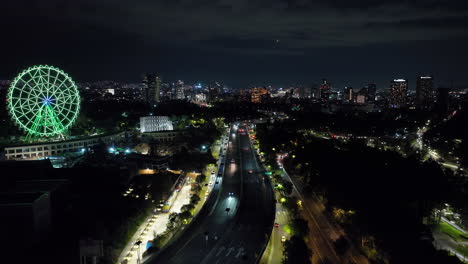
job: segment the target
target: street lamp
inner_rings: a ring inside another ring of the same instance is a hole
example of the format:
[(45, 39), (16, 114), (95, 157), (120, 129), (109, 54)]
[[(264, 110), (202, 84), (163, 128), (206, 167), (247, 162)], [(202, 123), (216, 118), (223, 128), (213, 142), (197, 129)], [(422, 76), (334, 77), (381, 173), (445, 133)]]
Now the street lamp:
[(141, 263), (140, 254), (140, 244), (143, 242), (139, 240), (136, 242), (135, 241), (135, 245), (139, 246), (138, 247), (138, 250), (137, 255), (138, 253), (137, 258), (137, 264), (140, 264)]

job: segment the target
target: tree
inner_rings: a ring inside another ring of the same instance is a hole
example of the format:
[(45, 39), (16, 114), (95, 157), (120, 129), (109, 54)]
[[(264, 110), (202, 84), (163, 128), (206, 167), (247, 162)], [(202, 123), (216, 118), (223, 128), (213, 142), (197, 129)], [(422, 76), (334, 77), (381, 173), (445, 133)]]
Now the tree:
[(294, 197), (288, 197), (284, 203), (284, 206), (289, 210), (292, 215), (297, 215), (298, 213), (299, 207), (298, 209), (297, 199)]
[(312, 253), (302, 238), (294, 235), (290, 239), (286, 241), (284, 245), (283, 257), (282, 264), (296, 264), (298, 263), (309, 264), (312, 262), (310, 260)]
[(200, 184), (201, 183), (205, 181), (206, 177), (204, 174), (201, 174), (197, 176), (195, 180), (196, 180), (196, 182)]
[(180, 214), (176, 213), (171, 213), (169, 216), (169, 220), (167, 224), (167, 228), (168, 230), (172, 230), (179, 226), (181, 222)]
[(193, 209), (194, 209), (195, 206), (193, 204), (189, 203), (190, 204), (186, 204), (181, 207), (181, 211), (184, 212), (189, 211)]
[(192, 214), (188, 211), (183, 211), (183, 212), (179, 214), (179, 215), (182, 220), (186, 220), (186, 221), (190, 219), (192, 216)]
[(292, 229), (294, 234), (301, 237), (304, 237), (308, 235), (310, 230), (309, 231), (308, 221), (305, 220), (299, 217), (297, 217), (293, 219), (291, 223)]
[(198, 193), (200, 192), (202, 188), (199, 184), (196, 184), (192, 186), (191, 189), (193, 192)]
[(349, 247), (348, 242), (345, 237), (341, 236), (340, 238), (335, 241), (334, 242), (334, 246), (336, 250), (337, 253), (341, 255), (345, 253), (348, 248)]
[(284, 189), (284, 193), (289, 196), (292, 192), (293, 188), (293, 186), (291, 182), (287, 180), (284, 180), (282, 184)]
[(200, 200), (200, 199), (199, 195), (195, 194), (193, 194), (190, 199), (190, 203), (194, 205), (196, 205)]

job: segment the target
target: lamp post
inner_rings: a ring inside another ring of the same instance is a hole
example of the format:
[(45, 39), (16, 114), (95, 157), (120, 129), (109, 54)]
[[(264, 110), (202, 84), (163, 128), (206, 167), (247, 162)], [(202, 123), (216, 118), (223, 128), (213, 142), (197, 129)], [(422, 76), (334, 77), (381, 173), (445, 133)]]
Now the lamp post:
[(140, 244), (143, 242), (139, 240), (136, 242), (135, 241), (135, 245), (139, 246), (138, 247), (137, 254), (137, 264), (140, 264), (141, 263), (140, 254)]

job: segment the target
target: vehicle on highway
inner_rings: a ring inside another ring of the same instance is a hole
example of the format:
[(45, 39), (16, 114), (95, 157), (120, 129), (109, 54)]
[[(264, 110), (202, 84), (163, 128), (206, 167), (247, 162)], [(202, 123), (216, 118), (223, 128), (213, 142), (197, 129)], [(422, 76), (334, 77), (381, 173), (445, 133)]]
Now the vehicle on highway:
[(251, 174), (254, 172), (252, 170), (248, 170), (248, 173)]
[(244, 147), (243, 149), (244, 151), (248, 151), (250, 149), (248, 147)]
[(234, 195), (234, 193), (232, 192), (230, 192), (228, 193), (229, 197), (233, 197)]
[(232, 158), (231, 163), (235, 163), (235, 159), (233, 159)]
[(278, 223), (274, 223), (274, 227), (278, 228), (279, 226), (279, 224)]
[(283, 242), (283, 244), (286, 240), (286, 237), (283, 235), (281, 238), (281, 242)]

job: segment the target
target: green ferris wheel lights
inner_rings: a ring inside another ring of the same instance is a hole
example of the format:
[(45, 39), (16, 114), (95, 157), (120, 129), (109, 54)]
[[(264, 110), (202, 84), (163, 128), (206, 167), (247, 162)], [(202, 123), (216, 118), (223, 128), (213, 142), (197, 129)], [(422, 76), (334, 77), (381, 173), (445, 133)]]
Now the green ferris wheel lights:
[(18, 126), (25, 130), (27, 134), (31, 136), (48, 137), (62, 135), (74, 122), (78, 115), (80, 107), (80, 96), (75, 82), (65, 73), (61, 70), (52, 66), (42, 65), (37, 65), (29, 68), (20, 73), (13, 81), (8, 91), (7, 98), (7, 102), (8, 110), (12, 118)]

